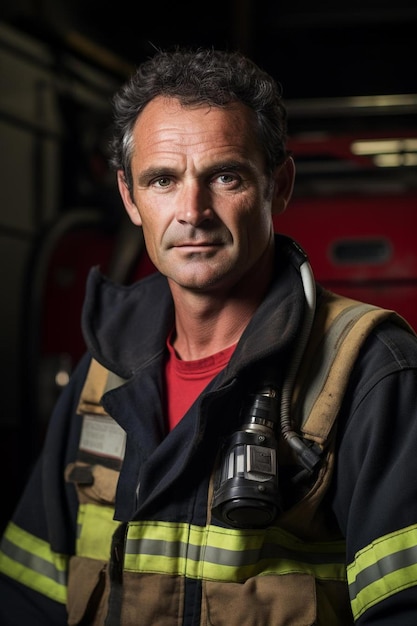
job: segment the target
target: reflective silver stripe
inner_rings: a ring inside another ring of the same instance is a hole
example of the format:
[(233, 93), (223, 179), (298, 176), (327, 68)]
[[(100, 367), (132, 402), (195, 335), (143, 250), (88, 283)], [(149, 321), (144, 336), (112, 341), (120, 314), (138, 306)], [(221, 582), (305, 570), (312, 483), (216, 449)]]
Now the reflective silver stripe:
[[(414, 547), (395, 554), (387, 556), (376, 563), (370, 566), (359, 574), (355, 580), (349, 586), (352, 597), (356, 597), (360, 592), (364, 588), (381, 578), (408, 566), (412, 566), (417, 564), (417, 547)], [(417, 584), (417, 579), (414, 583)]]
[(57, 568), (55, 564), (25, 550), (13, 544), (5, 538), (2, 542), (2, 552), (12, 560), (23, 565), (37, 573), (42, 575), (62, 585), (66, 585), (67, 579), (66, 571), (63, 571)]
[(6, 529), (2, 540), (0, 554), (0, 571), (22, 584), (58, 602), (65, 604), (67, 593), (67, 574), (68, 556), (56, 553), (51, 548), (48, 542), (24, 530), (11, 521)]
[(385, 536), (375, 541), (357, 554), (355, 561), (349, 565), (347, 571), (350, 594), (353, 612), (356, 619), (372, 606), (403, 589), (417, 587), (417, 524)]
[(225, 529), (214, 526), (200, 527), (191, 525), (162, 522), (134, 522), (129, 525), (126, 545), (125, 568), (131, 572), (164, 573), (170, 575), (180, 575), (209, 580), (240, 581), (259, 574), (307, 573), (324, 580), (339, 580), (346, 581), (345, 550), (344, 542), (327, 542), (323, 543), (303, 542), (277, 528), (272, 529), (247, 531), (232, 529)]
[(293, 551), (271, 544), (264, 544), (261, 550), (244, 550), (238, 551), (206, 546), (191, 545), (185, 543), (146, 539), (128, 539), (126, 543), (126, 553), (130, 555), (144, 554), (174, 558), (186, 558), (196, 561), (204, 561), (222, 566), (231, 566), (236, 567), (254, 564), (263, 559), (272, 559), (301, 560), (306, 563), (313, 564), (339, 563), (345, 564), (345, 552), (332, 553), (330, 560), (329, 554)]

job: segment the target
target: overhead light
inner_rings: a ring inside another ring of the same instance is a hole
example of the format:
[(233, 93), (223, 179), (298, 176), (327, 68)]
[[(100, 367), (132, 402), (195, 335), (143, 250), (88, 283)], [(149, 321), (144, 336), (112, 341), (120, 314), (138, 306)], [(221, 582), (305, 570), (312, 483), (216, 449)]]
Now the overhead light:
[(390, 167), (413, 166), (417, 165), (417, 138), (396, 138), (386, 139), (364, 140), (358, 140), (351, 143), (351, 151), (354, 155), (361, 156), (370, 156), (377, 167)]
[(417, 138), (400, 138), (396, 139), (357, 140), (351, 144), (351, 150), (354, 155), (371, 155), (391, 153), (408, 152), (417, 151)]
[(379, 167), (390, 167), (413, 166), (417, 166), (417, 153), (400, 153), (396, 154), (379, 154), (374, 156), (373, 159), (374, 163)]

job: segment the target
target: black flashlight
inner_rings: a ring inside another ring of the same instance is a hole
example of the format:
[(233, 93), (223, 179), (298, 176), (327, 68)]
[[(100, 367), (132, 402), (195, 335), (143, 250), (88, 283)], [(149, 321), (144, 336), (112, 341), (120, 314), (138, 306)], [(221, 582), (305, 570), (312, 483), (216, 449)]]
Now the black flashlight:
[(265, 527), (273, 523), (280, 509), (278, 477), (277, 446), (276, 430), (279, 412), (279, 403), (276, 390), (271, 386), (267, 385), (258, 392), (249, 396), (242, 409), (243, 415), (243, 424), (241, 430), (235, 432), (228, 439), (222, 449), (220, 465), (215, 479), (214, 496), (212, 511), (213, 515), (232, 527), (241, 528), (257, 528)]

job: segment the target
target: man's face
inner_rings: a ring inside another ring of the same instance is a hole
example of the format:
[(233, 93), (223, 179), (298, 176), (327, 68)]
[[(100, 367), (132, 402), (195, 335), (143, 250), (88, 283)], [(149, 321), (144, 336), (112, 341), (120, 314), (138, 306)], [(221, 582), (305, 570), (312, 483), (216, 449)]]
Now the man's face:
[(183, 108), (177, 100), (158, 97), (147, 105), (138, 118), (134, 131), (134, 149), (132, 163), (133, 194), (129, 194), (119, 172), (119, 186), (127, 210), (133, 222), (142, 226), (148, 253), (155, 266), (179, 287), (204, 292), (235, 287), (249, 275), (254, 276), (257, 263), (272, 243), (272, 229), (271, 205), (274, 197), (265, 172), (265, 164), (253, 128), (252, 112), (240, 103), (226, 109), (204, 106)]

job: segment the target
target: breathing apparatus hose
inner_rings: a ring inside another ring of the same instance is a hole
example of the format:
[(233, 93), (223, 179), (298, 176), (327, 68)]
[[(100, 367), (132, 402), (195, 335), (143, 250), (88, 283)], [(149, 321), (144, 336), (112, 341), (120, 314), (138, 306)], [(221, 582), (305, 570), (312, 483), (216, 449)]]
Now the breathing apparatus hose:
[(303, 323), (300, 336), (296, 346), (282, 390), (280, 413), (280, 428), (283, 436), (295, 453), (303, 467), (311, 472), (320, 460), (318, 453), (307, 445), (299, 434), (293, 428), (291, 420), (291, 405), (294, 386), (296, 378), (311, 331), (315, 315), (316, 301), (316, 292), (314, 276), (306, 254), (295, 241), (289, 239), (289, 244), (286, 249), (291, 261), (299, 271), (303, 286), (305, 297), (305, 307)]
[(300, 274), (305, 295), (302, 329), (291, 360), (289, 370), (282, 389), (280, 402), (275, 368), (272, 363), (267, 364), (258, 374), (262, 379), (262, 385), (249, 394), (242, 405), (240, 414), (242, 421), (240, 428), (232, 433), (223, 443), (219, 463), (214, 482), (212, 510), (212, 515), (229, 526), (240, 528), (255, 528), (266, 527), (273, 524), (282, 506), (278, 471), (278, 432), (281, 428), (282, 435), (294, 451), (299, 463), (303, 468), (295, 477), (297, 481), (304, 477), (306, 471), (310, 476), (319, 462), (321, 450), (303, 439), (302, 435), (294, 431), (291, 419), (291, 403), (294, 385), (313, 324), (316, 300), (314, 278), (306, 255), (296, 242), (287, 237), (283, 249), (290, 256), (290, 261)]

